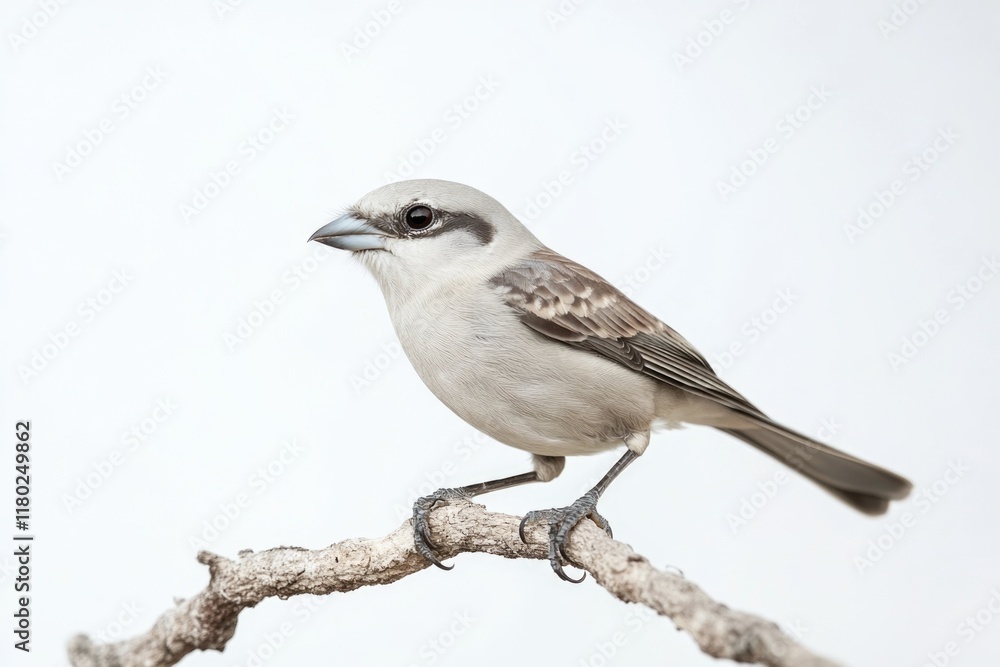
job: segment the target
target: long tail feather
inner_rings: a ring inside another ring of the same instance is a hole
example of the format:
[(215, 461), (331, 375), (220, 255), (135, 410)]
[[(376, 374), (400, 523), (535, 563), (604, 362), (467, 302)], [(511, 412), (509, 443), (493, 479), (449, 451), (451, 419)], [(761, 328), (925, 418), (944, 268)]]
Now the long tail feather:
[(748, 443), (772, 456), (815, 482), (838, 498), (865, 514), (876, 515), (885, 513), (890, 500), (905, 499), (912, 487), (911, 483), (901, 476), (823, 444), (769, 420), (755, 420), (755, 427), (738, 429), (726, 428), (720, 429)]

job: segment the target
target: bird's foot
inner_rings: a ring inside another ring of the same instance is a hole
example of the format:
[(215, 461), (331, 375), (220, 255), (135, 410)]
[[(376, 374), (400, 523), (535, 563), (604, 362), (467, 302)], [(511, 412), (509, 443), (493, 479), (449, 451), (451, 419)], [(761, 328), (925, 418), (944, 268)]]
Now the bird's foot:
[(419, 498), (414, 502), (412, 520), (413, 524), (415, 549), (418, 553), (440, 569), (451, 570), (455, 566), (446, 566), (438, 558), (435, 553), (437, 549), (430, 536), (429, 523), (429, 517), (431, 512), (438, 503), (456, 499), (467, 499), (471, 497), (468, 493), (458, 488), (442, 488), (427, 496)]
[(549, 526), (548, 557), (551, 567), (560, 578), (571, 583), (580, 583), (586, 578), (586, 572), (578, 579), (573, 579), (566, 574), (563, 568), (563, 563), (570, 563), (565, 553), (565, 547), (570, 531), (583, 519), (588, 517), (611, 536), (612, 532), (609, 522), (596, 510), (599, 495), (591, 490), (568, 507), (531, 511), (524, 516), (519, 527), (519, 534), (521, 541), (527, 543), (524, 532), (525, 525), (530, 521), (545, 520)]

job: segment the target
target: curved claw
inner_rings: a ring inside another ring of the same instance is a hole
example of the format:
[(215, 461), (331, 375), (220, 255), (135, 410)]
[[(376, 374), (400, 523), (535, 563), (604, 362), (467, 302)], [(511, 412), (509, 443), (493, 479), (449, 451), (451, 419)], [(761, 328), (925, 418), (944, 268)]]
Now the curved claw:
[(548, 510), (549, 516), (549, 523), (548, 560), (553, 571), (558, 575), (561, 580), (575, 584), (582, 583), (586, 577), (586, 572), (578, 579), (574, 579), (565, 573), (560, 556), (568, 562), (562, 551), (562, 544), (559, 538), (559, 533), (562, 532), (560, 523), (556, 517), (560, 514), (560, 510)]
[(561, 564), (553, 563), (552, 566), (556, 574), (564, 581), (575, 584), (582, 583), (586, 578), (586, 572), (583, 573), (580, 578), (574, 579), (566, 574)]
[(414, 533), (418, 534), (420, 539), (427, 548), (432, 551), (438, 548), (430, 536), (429, 527), (425, 521), (421, 521), (418, 529)]
[(426, 559), (439, 568), (445, 570), (451, 570), (455, 566), (446, 566), (437, 558), (434, 552), (437, 548), (430, 538), (429, 531), (426, 521), (421, 517), (415, 520), (414, 541), (414, 545), (417, 552)]
[(528, 543), (524, 530), (526, 525), (530, 522), (540, 519), (545, 519), (549, 521), (550, 526), (553, 524), (549, 516), (558, 510), (534, 510), (526, 513), (519, 524), (518, 533), (522, 543), (527, 544)]
[(445, 565), (430, 552), (422, 555), (424, 555), (425, 559), (426, 558), (434, 565), (440, 569), (445, 571), (449, 571), (454, 569), (454, 565)]
[(431, 538), (428, 519), (428, 515), (438, 502), (463, 496), (459, 489), (440, 489), (433, 494), (419, 498), (414, 502), (413, 509), (414, 549), (422, 556), (435, 566), (443, 570), (452, 570), (455, 566), (443, 564), (434, 552), (439, 548)]
[(566, 553), (565, 549), (567, 540), (564, 539), (558, 542), (557, 545), (558, 551), (561, 559), (567, 562), (570, 562), (570, 559)]
[(454, 566), (445, 565), (437, 558), (432, 549), (431, 549), (422, 541), (415, 540), (415, 548), (418, 553), (437, 567), (443, 570), (451, 570)]
[(568, 507), (546, 510), (537, 510), (527, 513), (520, 522), (518, 531), (522, 542), (527, 543), (524, 531), (525, 525), (530, 521), (544, 518), (549, 525), (548, 544), (548, 559), (553, 570), (562, 580), (572, 583), (582, 583), (586, 578), (586, 571), (578, 579), (570, 577), (564, 570), (564, 563), (572, 563), (566, 551), (569, 534), (581, 520), (588, 517), (611, 536), (611, 528), (609, 522), (595, 509), (599, 496), (592, 490)]

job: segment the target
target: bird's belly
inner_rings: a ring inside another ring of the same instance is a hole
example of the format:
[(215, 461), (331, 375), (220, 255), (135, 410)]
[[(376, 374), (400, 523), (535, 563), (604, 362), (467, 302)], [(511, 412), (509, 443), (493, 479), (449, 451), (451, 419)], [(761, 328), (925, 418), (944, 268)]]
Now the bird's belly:
[(441, 401), (469, 424), (502, 443), (537, 454), (552, 456), (589, 454), (620, 446), (631, 433), (647, 433), (654, 418), (655, 382), (614, 362), (556, 341), (545, 339), (515, 320), (503, 326), (475, 326), (467, 336), (448, 333), (470, 329), (443, 322), (427, 327), (418, 337), (399, 330), (402, 346), (421, 379)]

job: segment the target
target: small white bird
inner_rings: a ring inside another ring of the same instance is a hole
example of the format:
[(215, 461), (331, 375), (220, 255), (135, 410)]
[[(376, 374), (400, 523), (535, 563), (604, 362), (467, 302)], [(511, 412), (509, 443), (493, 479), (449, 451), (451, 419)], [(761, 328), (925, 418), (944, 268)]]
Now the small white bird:
[(520, 524), (540, 518), (549, 522), (549, 563), (560, 577), (575, 582), (563, 572), (563, 548), (571, 528), (588, 516), (610, 533), (607, 521), (595, 509), (599, 498), (613, 480), (647, 448), (654, 425), (688, 423), (713, 426), (752, 445), (792, 467), (856, 509), (868, 514), (884, 514), (890, 500), (906, 498), (912, 484), (898, 475), (810, 439), (776, 423), (720, 379), (692, 345), (597, 274), (547, 248), (500, 203), (474, 188), (452, 182), (426, 179), (392, 183), (367, 194), (345, 214), (315, 232), (310, 239), (351, 252), (372, 272), (382, 290), (399, 341), (421, 379), (441, 401), (469, 424), (498, 441), (533, 454), (533, 472), (454, 489), (443, 489), (414, 503), (415, 549), (442, 569), (429, 534), (428, 515), (436, 503), (527, 483), (552, 480), (562, 472), (566, 456), (590, 454), (625, 446), (625, 454), (593, 489), (566, 508), (530, 512)]

